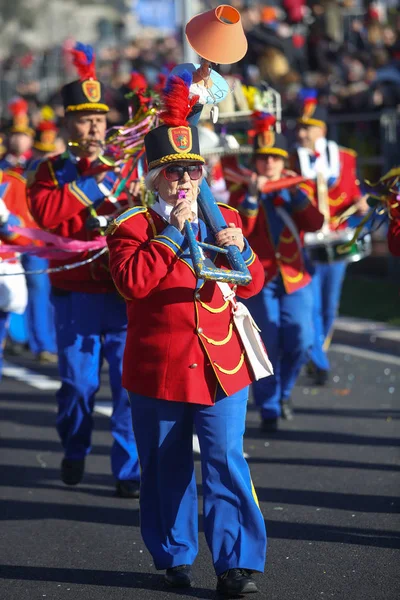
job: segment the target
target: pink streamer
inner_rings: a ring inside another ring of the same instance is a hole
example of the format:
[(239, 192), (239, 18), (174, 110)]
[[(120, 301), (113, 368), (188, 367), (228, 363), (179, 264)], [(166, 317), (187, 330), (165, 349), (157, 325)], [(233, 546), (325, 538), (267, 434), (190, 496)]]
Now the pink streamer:
[(10, 230), (29, 239), (41, 241), (51, 245), (45, 247), (34, 245), (28, 245), (24, 246), (8, 244), (0, 244), (0, 255), (6, 253), (13, 252), (34, 254), (46, 258), (51, 258), (60, 259), (82, 253), (83, 252), (99, 250), (106, 246), (106, 240), (104, 236), (99, 237), (91, 241), (86, 241), (76, 240), (60, 236), (38, 229), (13, 226)]

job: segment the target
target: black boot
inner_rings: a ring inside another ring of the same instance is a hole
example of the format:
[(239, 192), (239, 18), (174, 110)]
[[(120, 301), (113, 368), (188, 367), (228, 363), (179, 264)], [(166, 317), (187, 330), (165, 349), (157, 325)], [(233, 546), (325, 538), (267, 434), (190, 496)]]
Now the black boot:
[(305, 374), (309, 377), (313, 378), (315, 377), (316, 367), (314, 363), (310, 360), (311, 361), (308, 361), (304, 368), (305, 372)]
[(315, 374), (315, 384), (319, 386), (324, 386), (328, 383), (329, 377), (329, 371), (323, 369), (317, 368)]
[(85, 464), (85, 459), (73, 459), (63, 458), (61, 465), (61, 478), (63, 482), (67, 485), (76, 485), (80, 483), (83, 477)]
[(184, 588), (191, 587), (191, 565), (180, 565), (167, 569), (165, 575), (165, 580), (166, 584), (170, 587), (177, 588)]
[(118, 480), (116, 483), (116, 495), (123, 498), (139, 498), (140, 494), (140, 482), (132, 480)]
[(223, 595), (232, 596), (242, 594), (255, 593), (259, 591), (254, 580), (252, 579), (250, 570), (235, 568), (227, 571), (218, 576), (217, 592)]
[(265, 433), (272, 433), (277, 431), (278, 429), (278, 418), (263, 418), (261, 424), (261, 431)]

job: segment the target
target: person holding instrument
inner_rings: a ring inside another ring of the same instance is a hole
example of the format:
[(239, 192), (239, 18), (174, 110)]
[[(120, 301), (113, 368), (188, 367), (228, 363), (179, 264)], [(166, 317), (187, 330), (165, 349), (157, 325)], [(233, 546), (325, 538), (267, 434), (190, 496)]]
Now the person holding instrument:
[[(291, 393), (302, 365), (312, 344), (312, 300), (310, 267), (304, 254), (302, 239), (304, 231), (316, 231), (322, 226), (323, 216), (308, 198), (308, 188), (304, 183), (294, 187), (291, 183), (294, 174), (285, 170), (285, 161), (288, 157), (286, 137), (275, 131), (275, 117), (271, 114), (256, 112), (253, 117), (254, 172), (248, 185), (240, 188), (231, 196), (241, 215), (245, 234), (259, 256), (265, 270), (265, 284), (260, 294), (244, 301), (258, 324), (274, 368), (274, 376), (253, 383), (254, 398), (262, 417), (261, 429), (268, 434), (277, 430), (280, 417), (292, 420)], [(286, 184), (280, 191), (269, 193), (264, 191), (286, 176)]]
[(332, 335), (348, 260), (345, 254), (337, 254), (330, 250), (330, 240), (348, 226), (345, 214), (363, 214), (367, 207), (361, 193), (357, 176), (357, 154), (352, 149), (340, 147), (335, 141), (327, 139), (327, 110), (318, 104), (316, 96), (312, 90), (306, 90), (302, 95), (299, 118), (297, 120), (297, 145), (291, 157), (292, 169), (308, 178), (315, 204), (324, 215), (324, 221), (321, 233), (325, 242), (315, 246), (310, 241), (314, 236), (306, 236), (305, 241), (308, 253), (314, 265), (314, 273), (312, 284), (314, 306), (313, 310), (314, 340), (309, 358), (308, 371), (318, 385), (326, 385), (329, 379), (330, 362), (327, 353)]
[[(100, 371), (104, 357), (109, 364), (109, 373), (113, 404), (111, 428), (114, 439), (111, 455), (112, 471), (116, 481), (116, 494), (122, 497), (139, 497), (139, 465), (131, 421), (129, 401), (121, 385), (122, 357), (126, 337), (127, 319), (124, 303), (116, 291), (104, 255), (93, 261), (87, 252), (77, 259), (51, 261), (49, 266), (61, 269), (51, 274), (52, 300), (54, 306), (59, 368), (62, 384), (57, 394), (58, 406), (57, 427), (65, 453), (61, 466), (61, 478), (66, 485), (77, 485), (84, 475), (85, 456), (91, 451), (92, 416), (95, 395), (100, 385)], [(28, 201), (33, 217), (41, 228), (72, 239), (90, 241), (99, 236), (99, 232), (88, 228), (87, 224), (94, 214), (105, 215), (116, 212), (111, 196), (117, 175), (111, 170), (94, 174), (90, 171), (97, 162), (106, 131), (106, 116), (108, 108), (104, 101), (104, 87), (95, 77), (93, 52), (91, 47), (78, 44), (73, 53), (81, 79), (63, 86), (62, 93), (65, 111), (65, 121), (70, 140), (74, 142), (69, 151), (40, 163), (28, 188)], [(83, 262), (82, 266), (69, 270), (63, 268), (74, 262)]]
[[(171, 76), (165, 91), (161, 125), (146, 135), (145, 144), (148, 167), (146, 186), (156, 193), (156, 202), (150, 207), (134, 207), (116, 219), (108, 231), (111, 272), (117, 288), (126, 299), (128, 311), (128, 337), (124, 356), (123, 383), (129, 394), (132, 410), (132, 419), (141, 467), (140, 507), (142, 536), (158, 570), (166, 570), (165, 581), (169, 587), (189, 587), (191, 583), (191, 568), (198, 551), (198, 508), (192, 444), (193, 425), (200, 440), (204, 502), (204, 527), (217, 578), (217, 590), (223, 594), (244, 594), (258, 591), (251, 575), (253, 571), (263, 571), (266, 552), (266, 531), (243, 450), (248, 387), (253, 377), (241, 340), (235, 328), (231, 305), (215, 281), (197, 280), (184, 231), (188, 221), (199, 240), (223, 246), (234, 245), (239, 249), (252, 277), (251, 284), (236, 288), (242, 297), (249, 297), (261, 289), (264, 279), (262, 266), (243, 236), (239, 212), (224, 205), (220, 209), (228, 225), (214, 237), (197, 201), (205, 161), (200, 154), (197, 128), (188, 125), (187, 117), (198, 98), (189, 98), (189, 88), (180, 77)], [(210, 251), (208, 257), (216, 266), (229, 268), (225, 255)], [(230, 295), (235, 291), (231, 284)]]

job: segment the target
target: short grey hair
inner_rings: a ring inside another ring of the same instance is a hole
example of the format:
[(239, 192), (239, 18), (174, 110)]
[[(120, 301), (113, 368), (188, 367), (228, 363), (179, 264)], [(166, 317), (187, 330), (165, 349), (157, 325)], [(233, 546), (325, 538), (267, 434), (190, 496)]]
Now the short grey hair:
[[(145, 178), (145, 185), (148, 190), (152, 192), (156, 192), (156, 183), (160, 175), (164, 169), (168, 165), (164, 165), (155, 168), (149, 171)], [(207, 171), (206, 167), (202, 164), (202, 177), (207, 177)]]
[(149, 171), (145, 178), (145, 185), (148, 190), (152, 192), (156, 191), (156, 182), (159, 176), (164, 168), (164, 166), (160, 166), (162, 167), (157, 167)]

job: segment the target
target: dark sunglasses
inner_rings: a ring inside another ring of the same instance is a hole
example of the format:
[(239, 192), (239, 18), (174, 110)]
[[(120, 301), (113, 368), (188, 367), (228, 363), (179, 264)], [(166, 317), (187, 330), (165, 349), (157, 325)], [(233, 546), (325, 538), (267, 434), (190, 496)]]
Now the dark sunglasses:
[(202, 175), (202, 165), (190, 165), (188, 166), (170, 166), (166, 167), (163, 171), (164, 177), (169, 181), (178, 181), (182, 179), (184, 175), (184, 173), (188, 173), (191, 180), (198, 180)]

